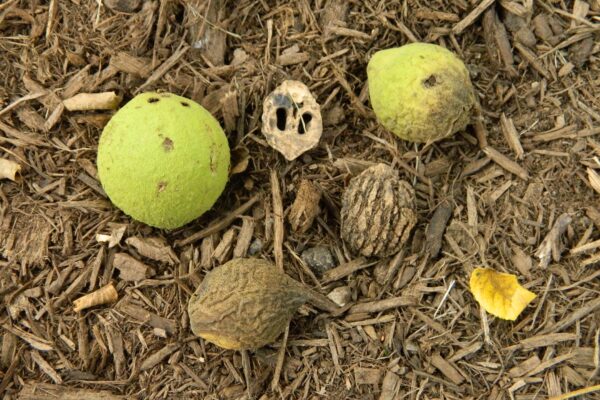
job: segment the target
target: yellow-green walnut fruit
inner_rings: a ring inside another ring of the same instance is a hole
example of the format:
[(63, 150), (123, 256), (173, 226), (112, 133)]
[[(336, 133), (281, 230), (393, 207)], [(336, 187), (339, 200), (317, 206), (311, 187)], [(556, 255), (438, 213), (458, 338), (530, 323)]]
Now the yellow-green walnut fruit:
[(473, 88), (465, 65), (456, 55), (441, 46), (425, 43), (414, 43), (403, 46), (379, 51), (374, 54), (368, 64), (367, 71), (370, 101), (377, 118), (382, 125), (402, 139), (414, 142), (432, 142), (449, 136), (465, 128), (468, 123), (475, 100)]
[(97, 159), (99, 179), (107, 195), (116, 206), (133, 218), (154, 227), (172, 229), (179, 227), (195, 219), (211, 208), (224, 189), (227, 181), (230, 162), (230, 152), (227, 139), (217, 120), (203, 107), (189, 99), (168, 93), (150, 93), (139, 94), (113, 116), (104, 129), (99, 142)]

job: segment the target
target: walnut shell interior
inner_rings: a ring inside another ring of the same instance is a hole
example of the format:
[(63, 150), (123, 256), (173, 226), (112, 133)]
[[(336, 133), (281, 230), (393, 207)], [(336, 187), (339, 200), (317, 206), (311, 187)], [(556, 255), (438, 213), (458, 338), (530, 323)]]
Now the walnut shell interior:
[(298, 81), (287, 80), (268, 95), (263, 104), (262, 125), (262, 131), (269, 145), (281, 153), (289, 161), (293, 160), (305, 152), (315, 147), (319, 142), (322, 132), (322, 119), (319, 105), (306, 85)]

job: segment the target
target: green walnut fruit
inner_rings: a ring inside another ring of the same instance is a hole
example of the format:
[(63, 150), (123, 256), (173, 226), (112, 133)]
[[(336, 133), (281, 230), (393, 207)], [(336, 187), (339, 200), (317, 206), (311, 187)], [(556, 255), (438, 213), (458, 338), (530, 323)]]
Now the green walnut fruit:
[(107, 195), (116, 206), (136, 220), (158, 228), (173, 229), (188, 223), (210, 209), (222, 192), (227, 182), (230, 162), (230, 151), (227, 139), (217, 120), (203, 107), (189, 99), (168, 93), (150, 93), (139, 94), (117, 112), (104, 128), (99, 142), (97, 159), (99, 179)]
[(414, 142), (432, 142), (449, 136), (465, 128), (469, 121), (475, 102), (474, 90), (464, 63), (454, 54), (441, 46), (425, 43), (414, 43), (403, 46), (379, 51), (374, 54), (368, 64), (367, 70), (370, 100), (377, 118), (382, 125), (402, 139)]

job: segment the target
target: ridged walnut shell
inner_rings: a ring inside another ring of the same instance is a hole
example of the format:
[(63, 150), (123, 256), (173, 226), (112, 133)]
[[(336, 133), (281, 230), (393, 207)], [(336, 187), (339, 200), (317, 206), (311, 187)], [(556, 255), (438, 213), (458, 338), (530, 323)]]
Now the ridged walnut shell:
[(408, 239), (411, 231), (416, 222), (415, 192), (409, 183), (400, 179), (396, 171), (384, 164), (378, 164), (367, 169), (351, 180), (342, 197), (341, 224), (341, 237), (353, 251), (364, 256), (385, 257), (397, 253)]
[(209, 272), (189, 301), (188, 310), (192, 333), (223, 348), (237, 350), (258, 348), (273, 342), (285, 329), (295, 312), (307, 299), (300, 284), (268, 262), (260, 259), (238, 258), (230, 261)]

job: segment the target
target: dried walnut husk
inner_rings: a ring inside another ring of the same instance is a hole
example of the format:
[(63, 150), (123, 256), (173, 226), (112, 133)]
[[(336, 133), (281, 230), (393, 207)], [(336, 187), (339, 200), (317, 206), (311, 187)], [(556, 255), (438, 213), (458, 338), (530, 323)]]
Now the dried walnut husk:
[(225, 349), (255, 349), (273, 342), (284, 330), (295, 312), (308, 298), (306, 291), (302, 286), (270, 263), (259, 259), (239, 258), (230, 261), (209, 272), (189, 301), (188, 312), (192, 331), (200, 337)]
[(405, 181), (399, 179), (397, 172), (385, 164), (378, 164), (367, 169), (351, 180), (349, 185), (342, 197), (341, 224), (341, 237), (348, 244), (352, 251), (367, 256), (386, 257), (399, 251), (408, 239), (411, 231), (416, 222), (415, 195), (413, 188)]

